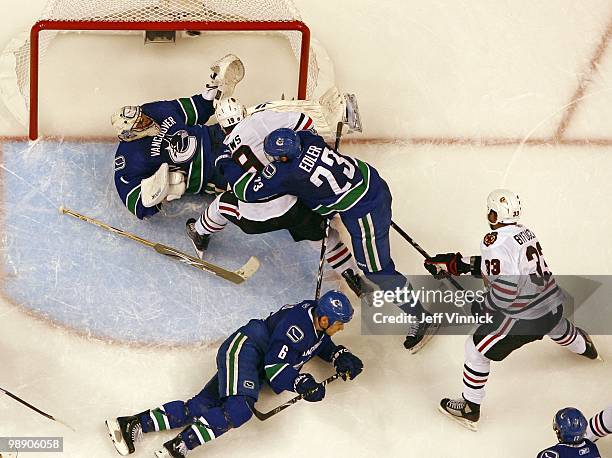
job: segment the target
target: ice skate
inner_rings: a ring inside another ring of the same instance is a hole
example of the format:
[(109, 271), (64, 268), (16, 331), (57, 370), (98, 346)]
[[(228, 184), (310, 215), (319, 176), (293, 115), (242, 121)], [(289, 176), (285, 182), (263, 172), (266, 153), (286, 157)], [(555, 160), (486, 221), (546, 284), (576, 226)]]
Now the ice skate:
[(480, 417), (480, 405), (469, 401), (468, 401), (462, 397), (459, 399), (444, 398), (440, 403), (439, 408), (440, 412), (472, 431), (477, 431), (477, 423)]
[(577, 327), (578, 332), (584, 337), (586, 344), (586, 350), (580, 355), (592, 360), (598, 359), (596, 360), (604, 361), (599, 355), (594, 343), (588, 333), (581, 329)]
[[(432, 338), (437, 332), (441, 324), (437, 323), (417, 322), (415, 323), (410, 323), (409, 331), (404, 342), (404, 347), (413, 354), (414, 354), (421, 350)], [(424, 312), (424, 316), (431, 316), (429, 312)]]
[(193, 245), (198, 257), (201, 259), (204, 259), (204, 254), (209, 244), (210, 238), (209, 234), (204, 235), (200, 235), (196, 230), (195, 226), (196, 220), (191, 218), (186, 221), (186, 232)]
[(137, 416), (129, 416), (127, 417), (119, 417), (113, 420), (107, 420), (105, 421), (109, 434), (118, 453), (123, 456), (134, 453), (135, 449), (134, 443), (141, 439), (143, 434), (141, 425)]
[(341, 274), (345, 281), (347, 285), (356, 296), (360, 297), (363, 292), (363, 285), (361, 277), (357, 274), (354, 273), (353, 269), (348, 269), (344, 270)]
[(186, 457), (189, 451), (186, 445), (182, 439), (180, 434), (173, 439), (163, 444), (162, 448), (155, 452), (155, 458), (182, 458)]

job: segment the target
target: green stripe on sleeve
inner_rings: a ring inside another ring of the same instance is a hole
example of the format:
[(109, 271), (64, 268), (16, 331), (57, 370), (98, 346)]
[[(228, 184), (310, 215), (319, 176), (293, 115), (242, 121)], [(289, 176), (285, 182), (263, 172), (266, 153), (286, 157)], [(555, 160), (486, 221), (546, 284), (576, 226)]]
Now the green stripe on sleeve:
[(345, 193), (338, 199), (334, 203), (327, 206), (323, 205), (318, 206), (313, 210), (322, 215), (327, 215), (333, 212), (340, 212), (345, 211), (353, 207), (367, 192), (369, 188), (370, 178), (370, 172), (369, 167), (365, 162), (355, 159), (359, 169), (364, 179), (356, 186)]
[(284, 368), (288, 367), (288, 364), (284, 363), (278, 363), (280, 364), (268, 365), (265, 368), (265, 370), (267, 379), (271, 382)]
[(135, 216), (137, 213), (137, 204), (141, 197), (141, 185), (138, 185), (129, 192), (126, 199), (126, 206), (130, 212), (132, 212)]
[(256, 174), (252, 173), (246, 173), (240, 177), (238, 181), (234, 185), (233, 189), (235, 194), (237, 198), (243, 201), (246, 201), (246, 189), (248, 185)]
[(189, 125), (196, 125), (197, 116), (196, 112), (195, 107), (191, 99), (192, 98), (179, 98), (178, 100), (182, 107), (186, 116), (185, 123)]

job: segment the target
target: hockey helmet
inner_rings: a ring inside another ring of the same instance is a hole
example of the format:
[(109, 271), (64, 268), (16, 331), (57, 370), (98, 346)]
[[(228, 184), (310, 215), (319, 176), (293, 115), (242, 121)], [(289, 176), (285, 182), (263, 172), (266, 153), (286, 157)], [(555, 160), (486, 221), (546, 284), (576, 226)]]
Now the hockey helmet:
[(336, 322), (348, 323), (353, 318), (354, 310), (347, 296), (336, 290), (331, 290), (322, 295), (318, 301), (315, 311), (319, 317), (327, 316), (330, 325)]
[(289, 128), (280, 128), (273, 131), (266, 136), (264, 140), (264, 150), (270, 161), (278, 161), (280, 158), (285, 157), (289, 160), (293, 160), (301, 155), (301, 142), (296, 132)]
[(553, 428), (557, 435), (559, 441), (563, 443), (576, 443), (582, 440), (586, 433), (587, 425), (587, 421), (583, 414), (578, 409), (569, 407), (557, 411), (553, 421)]
[(246, 108), (234, 98), (227, 98), (221, 99), (216, 106), (215, 113), (219, 125), (224, 129), (232, 127), (236, 125), (246, 117)]
[(489, 194), (487, 198), (487, 214), (494, 210), (498, 219), (493, 223), (515, 223), (519, 221), (521, 212), (521, 206), (519, 197), (512, 191), (505, 189), (496, 189)]
[(160, 129), (157, 123), (151, 118), (142, 112), (141, 106), (125, 106), (111, 116), (111, 123), (117, 132), (120, 140), (125, 141), (131, 141), (150, 136), (158, 135)]

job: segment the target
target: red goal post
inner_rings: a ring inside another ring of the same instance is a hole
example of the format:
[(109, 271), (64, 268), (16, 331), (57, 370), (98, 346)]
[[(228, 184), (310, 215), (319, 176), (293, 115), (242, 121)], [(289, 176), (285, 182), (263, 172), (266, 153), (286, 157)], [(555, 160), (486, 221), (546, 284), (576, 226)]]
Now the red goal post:
[(40, 20), (30, 30), (29, 83), (29, 138), (34, 141), (38, 136), (39, 90), (40, 66), (40, 34), (44, 31), (198, 31), (238, 31), (269, 32), (273, 31), (284, 32), (299, 32), (301, 36), (299, 55), (298, 98), (304, 100), (307, 96), (310, 48), (310, 29), (301, 21), (296, 20), (290, 21), (169, 21), (118, 21)]

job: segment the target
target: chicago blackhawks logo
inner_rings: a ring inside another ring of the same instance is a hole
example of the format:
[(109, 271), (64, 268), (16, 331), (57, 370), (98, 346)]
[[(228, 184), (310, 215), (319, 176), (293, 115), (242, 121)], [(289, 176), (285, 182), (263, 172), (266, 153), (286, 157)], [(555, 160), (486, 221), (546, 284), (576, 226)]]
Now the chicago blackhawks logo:
[(489, 246), (493, 244), (496, 241), (497, 237), (497, 232), (492, 232), (486, 234), (483, 241), (484, 245), (488, 247)]

